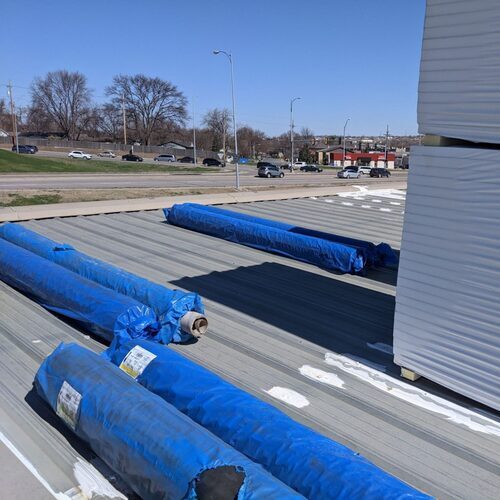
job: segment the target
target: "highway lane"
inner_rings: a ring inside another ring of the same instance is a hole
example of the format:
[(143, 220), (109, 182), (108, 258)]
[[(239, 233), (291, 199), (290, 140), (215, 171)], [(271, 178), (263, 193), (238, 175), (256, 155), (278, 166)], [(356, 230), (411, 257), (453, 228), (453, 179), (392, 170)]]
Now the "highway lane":
[[(200, 175), (185, 174), (143, 173), (123, 174), (5, 174), (0, 175), (0, 190), (55, 189), (90, 189), (133, 188), (230, 188), (235, 186), (235, 176), (234, 172), (209, 173)], [(346, 184), (346, 180), (337, 178), (335, 172), (311, 173), (287, 173), (283, 179), (275, 178), (270, 179), (257, 177), (254, 170), (242, 171), (240, 182), (242, 187), (266, 187), (273, 186), (277, 187), (296, 186), (329, 186)], [(380, 181), (387, 182), (387, 179), (372, 179), (367, 176), (364, 176), (358, 180), (348, 180), (353, 184), (371, 184)], [(394, 172), (390, 180), (397, 182), (406, 180), (407, 172)]]

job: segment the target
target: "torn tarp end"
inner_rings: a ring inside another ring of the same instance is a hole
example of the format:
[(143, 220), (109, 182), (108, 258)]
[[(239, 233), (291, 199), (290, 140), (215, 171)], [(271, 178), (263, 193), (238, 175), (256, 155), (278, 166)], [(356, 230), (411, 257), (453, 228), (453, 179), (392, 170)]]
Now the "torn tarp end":
[(371, 242), (347, 237), (290, 224), (279, 221), (258, 217), (217, 207), (186, 203), (188, 205), (217, 214), (224, 215), (253, 223), (259, 224), (293, 233), (309, 236), (349, 246), (358, 249), (363, 256), (366, 265), (382, 266), (396, 264), (398, 260), (397, 256), (390, 246), (384, 242), (377, 245)]
[(358, 454), (296, 422), (274, 407), (241, 390), (169, 348), (146, 341), (124, 341), (117, 339), (103, 355), (136, 379), (139, 383), (171, 404), (255, 462), (259, 463), (280, 480), (306, 497), (313, 499), (343, 499), (366, 498), (411, 500), (430, 498), (383, 471)]
[(31, 252), (0, 238), (0, 280), (24, 293), (47, 309), (79, 322), (87, 329), (110, 342), (116, 336), (123, 336), (129, 338), (154, 338), (160, 328), (152, 309), (131, 298), (107, 289)]
[[(89, 444), (92, 449), (106, 464), (123, 478), (137, 494), (144, 498), (192, 499), (201, 498), (223, 498), (252, 499), (295, 499), (302, 498), (267, 472), (159, 397), (148, 391), (123, 372), (98, 355), (76, 344), (62, 344), (44, 360), (36, 375), (35, 384), (37, 392), (63, 420), (76, 435)], [(224, 492), (223, 496), (217, 496), (218, 491)]]
[(362, 271), (365, 264), (363, 257), (363, 252), (359, 249), (341, 244), (287, 231), (266, 225), (256, 223), (202, 209), (193, 204), (177, 204), (170, 208), (163, 210), (167, 221), (170, 224), (197, 231), (238, 243), (317, 265), (327, 269), (353, 273)]
[[(75, 249), (70, 245), (58, 243), (47, 238), (18, 224), (8, 223), (0, 225), (0, 237), (64, 267), (78, 274), (107, 288), (128, 296), (149, 307), (156, 313), (161, 324), (161, 330), (157, 333), (156, 340), (166, 343), (175, 342), (183, 342), (193, 337), (200, 337), (206, 330), (207, 324), (201, 299), (198, 294), (179, 290), (172, 290), (102, 261), (91, 257)], [(195, 319), (192, 314), (184, 318), (190, 312), (198, 314)]]

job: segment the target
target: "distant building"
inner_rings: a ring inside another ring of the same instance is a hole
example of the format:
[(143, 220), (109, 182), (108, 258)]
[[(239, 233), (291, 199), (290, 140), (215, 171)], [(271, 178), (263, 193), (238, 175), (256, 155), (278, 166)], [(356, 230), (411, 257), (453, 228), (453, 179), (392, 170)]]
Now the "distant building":
[[(359, 165), (360, 166), (383, 167), (394, 168), (396, 156), (394, 152), (387, 152), (387, 160), (384, 152), (375, 151), (363, 152), (350, 150), (346, 149), (345, 160), (344, 167)], [(318, 152), (317, 162), (334, 166), (341, 167), (343, 159), (343, 148), (340, 146), (331, 147)]]

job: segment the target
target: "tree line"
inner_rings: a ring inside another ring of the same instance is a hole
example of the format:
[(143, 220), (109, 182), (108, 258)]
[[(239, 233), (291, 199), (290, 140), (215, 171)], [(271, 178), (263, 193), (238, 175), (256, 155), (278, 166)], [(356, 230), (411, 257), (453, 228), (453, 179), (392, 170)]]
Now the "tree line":
[[(16, 110), (20, 132), (46, 136), (56, 136), (73, 140), (89, 139), (98, 141), (123, 142), (125, 124), (128, 142), (138, 142), (144, 145), (161, 144), (172, 140), (190, 145), (192, 141), (192, 128), (188, 126), (187, 98), (172, 82), (156, 77), (150, 77), (142, 74), (114, 76), (110, 85), (105, 88), (106, 102), (96, 103), (86, 77), (83, 73), (58, 70), (34, 79), (30, 88), (31, 101), (29, 105)], [(197, 129), (197, 146), (201, 149), (226, 152), (234, 150), (232, 116), (228, 109), (215, 108), (208, 111), (201, 119), (202, 126)], [(290, 139), (288, 131), (276, 137), (269, 137), (262, 131), (246, 125), (238, 125), (238, 147), (240, 154), (254, 157), (262, 153), (287, 153), (290, 147)], [(0, 128), (11, 130), (10, 117), (5, 100), (0, 100)], [(295, 138), (305, 140), (315, 135), (305, 127)]]

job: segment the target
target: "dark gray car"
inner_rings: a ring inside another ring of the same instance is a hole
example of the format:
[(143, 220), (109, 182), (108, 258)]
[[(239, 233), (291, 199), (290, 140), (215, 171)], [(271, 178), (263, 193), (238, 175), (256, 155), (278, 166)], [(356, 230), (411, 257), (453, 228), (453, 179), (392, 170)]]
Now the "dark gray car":
[(258, 176), (261, 177), (268, 177), (266, 178), (276, 177), (283, 178), (284, 174), (282, 170), (278, 167), (274, 165), (268, 164), (270, 165), (263, 166), (258, 169)]

